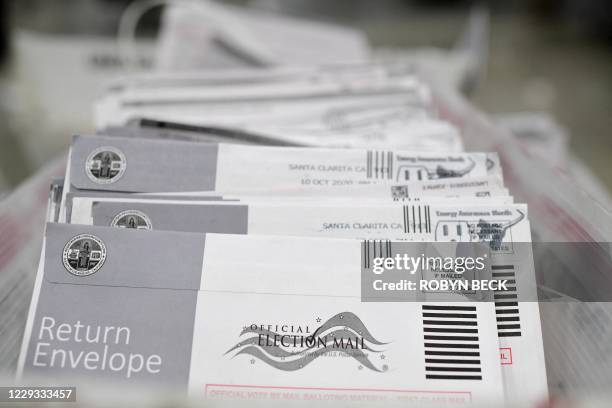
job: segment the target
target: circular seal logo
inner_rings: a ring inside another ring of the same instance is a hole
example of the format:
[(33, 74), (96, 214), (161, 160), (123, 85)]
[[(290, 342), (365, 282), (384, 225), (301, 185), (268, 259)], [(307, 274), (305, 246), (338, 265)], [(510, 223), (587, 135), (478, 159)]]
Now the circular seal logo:
[(65, 246), (63, 252), (63, 264), (68, 272), (76, 276), (88, 276), (93, 274), (101, 268), (106, 258), (106, 248), (103, 242), (96, 236), (88, 234), (83, 234), (73, 237)]
[(119, 150), (113, 147), (100, 147), (91, 152), (86, 161), (86, 174), (90, 180), (98, 184), (108, 184), (116, 182), (124, 174), (126, 167), (126, 159), (124, 154)]
[(147, 215), (140, 211), (136, 210), (127, 210), (121, 212), (115, 216), (111, 223), (112, 227), (122, 228), (139, 229), (145, 229), (147, 230), (152, 229), (152, 225), (151, 221)]

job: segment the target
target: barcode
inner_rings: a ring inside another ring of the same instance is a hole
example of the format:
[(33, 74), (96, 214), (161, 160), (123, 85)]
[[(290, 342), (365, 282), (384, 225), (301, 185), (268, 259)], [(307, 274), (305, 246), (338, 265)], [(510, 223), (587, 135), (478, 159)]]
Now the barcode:
[(393, 152), (375, 151), (367, 150), (366, 167), (367, 179), (393, 179)]
[(501, 290), (495, 291), (493, 295), (495, 303), (498, 337), (521, 337), (521, 332), (519, 310), (514, 265), (492, 265), (492, 279), (502, 279), (507, 280), (507, 290)]
[(430, 206), (426, 205), (425, 206), (417, 205), (405, 205), (403, 208), (403, 217), (404, 233), (415, 233), (417, 232), (422, 233), (430, 233), (431, 229)]
[(482, 380), (479, 342), (476, 306), (451, 306), (450, 305), (422, 305), (424, 339), (425, 369), (426, 379), (462, 380)]
[(362, 242), (362, 264), (365, 269), (371, 268), (374, 258), (392, 258), (392, 242), (388, 240), (367, 240)]

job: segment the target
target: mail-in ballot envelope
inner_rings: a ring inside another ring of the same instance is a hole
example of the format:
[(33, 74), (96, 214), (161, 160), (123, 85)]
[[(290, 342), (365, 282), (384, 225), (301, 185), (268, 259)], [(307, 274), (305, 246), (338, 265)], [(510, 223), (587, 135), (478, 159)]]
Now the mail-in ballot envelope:
[[(207, 129), (206, 133), (175, 131), (171, 128), (161, 128), (156, 131), (151, 127), (144, 128), (132, 126), (128, 127), (113, 127), (101, 130), (97, 133), (104, 135), (168, 138), (200, 141), (211, 140), (210, 133), (216, 133), (219, 137), (216, 142), (249, 141), (261, 141), (255, 144), (288, 146), (319, 147), (378, 148), (405, 150), (419, 152), (464, 152), (462, 141), (458, 130), (447, 122), (435, 119), (419, 117), (409, 118), (404, 117), (401, 123), (388, 124), (384, 129), (377, 129), (380, 125), (379, 119), (403, 117), (402, 112), (396, 112), (406, 107), (381, 104), (381, 106), (367, 107), (371, 112), (365, 111), (359, 106), (332, 114), (326, 123), (319, 125), (302, 125), (298, 123), (290, 125), (272, 125), (263, 123), (249, 128), (238, 128), (227, 125), (219, 126), (199, 126), (188, 123), (199, 120), (181, 119), (180, 128)], [(130, 123), (146, 123), (150, 121), (145, 118), (137, 118)], [(174, 123), (165, 121), (153, 121), (164, 123)]]
[[(448, 122), (438, 120), (431, 103), (431, 92), (428, 86), (412, 78), (395, 78), (391, 80), (329, 80), (288, 84), (279, 82), (264, 84), (248, 84), (198, 87), (193, 84), (188, 87), (173, 87), (160, 89), (131, 87), (125, 91), (112, 93), (97, 102), (95, 112), (97, 129), (101, 132), (143, 119), (180, 124), (181, 129), (200, 127), (261, 136), (284, 143), (298, 143), (310, 146), (334, 146), (398, 148), (415, 151), (439, 151), (456, 152), (463, 151), (463, 144), (458, 130)], [(169, 126), (163, 133), (168, 135)]]
[(498, 404), (504, 399), (493, 303), (440, 302), (362, 303), (360, 296), (361, 243), (357, 240), (184, 233), (48, 224), (40, 267), (20, 358), (20, 375), (103, 380), (183, 388), (193, 395), (219, 399), (252, 399), (267, 395), (289, 393), (303, 399), (334, 398), (383, 398), (424, 405), (424, 402)]
[(362, 203), (377, 204), (417, 202), (443, 202), (449, 198), (463, 202), (475, 200), (474, 202), (496, 204), (510, 204), (514, 202), (513, 197), (508, 195), (508, 190), (502, 187), (502, 180), (497, 177), (463, 180), (431, 182), (413, 182), (400, 185), (387, 186), (383, 185), (369, 185), (343, 189), (317, 188), (306, 191), (298, 189), (263, 190), (254, 192), (216, 196), (210, 193), (171, 193), (151, 194), (104, 192), (89, 190), (77, 190), (64, 193), (59, 210), (59, 222), (71, 222), (73, 210), (78, 214), (76, 223), (88, 223), (84, 219), (90, 219), (92, 205), (96, 202), (119, 201), (126, 202), (160, 202), (178, 204), (185, 201), (195, 202), (215, 200), (249, 202), (274, 202), (319, 203), (333, 203), (354, 205), (356, 198)]
[[(376, 125), (376, 117), (361, 117), (362, 112), (358, 109), (354, 109), (359, 116), (355, 118), (348, 112), (339, 112), (336, 116), (348, 123), (341, 125), (332, 119), (330, 125), (348, 129), (344, 133), (332, 134), (311, 127), (290, 129), (284, 126), (259, 125), (252, 129), (245, 129), (228, 126), (200, 126), (183, 122), (178, 123), (145, 118), (134, 118), (126, 126), (113, 126), (98, 130), (98, 134), (108, 136), (150, 138), (218, 143), (233, 143), (281, 146), (322, 147), (385, 148), (414, 151), (449, 152), (463, 152), (462, 142), (458, 130), (446, 122), (430, 118), (416, 118), (412, 120), (381, 131), (374, 131), (368, 123)], [(361, 137), (349, 133), (352, 120), (364, 133)], [(381, 113), (374, 111), (380, 115), (395, 116), (396, 112)], [(378, 109), (390, 109), (387, 104)], [(369, 127), (373, 131), (369, 134), (365, 133)]]
[[(497, 176), (464, 178), (452, 178), (440, 180), (418, 181), (387, 185), (383, 184), (374, 184), (342, 186), (314, 186), (309, 188), (291, 187), (273, 187), (226, 194), (222, 194), (225, 199), (253, 197), (301, 197), (314, 198), (318, 200), (323, 200), (340, 197), (351, 200), (360, 200), (367, 199), (403, 201), (417, 201), (422, 198), (428, 199), (433, 197), (446, 198), (509, 196), (509, 190), (504, 187), (502, 178)], [(213, 193), (176, 193), (173, 195), (209, 195)]]
[[(386, 103), (393, 111), (400, 105), (404, 115), (415, 114), (424, 115), (431, 107), (431, 90), (413, 77), (390, 80), (385, 79), (348, 83), (328, 80), (316, 83), (257, 83), (235, 85), (174, 87), (162, 89), (143, 88), (108, 94), (97, 102), (95, 108), (96, 128), (102, 128), (112, 125), (121, 125), (133, 118), (140, 117), (173, 119), (197, 118), (201, 124), (214, 125), (227, 124), (243, 126), (277, 123), (291, 129), (290, 123), (310, 126), (322, 123), (328, 117), (359, 105), (366, 120), (371, 117), (363, 108), (365, 103), (379, 109)], [(384, 126), (387, 121), (377, 121)], [(392, 116), (386, 120), (398, 120)]]
[[(313, 236), (344, 238), (386, 239), (430, 241), (478, 241), (478, 236), (475, 231), (471, 236), (469, 227), (464, 226), (440, 228), (439, 225), (447, 222), (449, 213), (460, 207), (463, 212), (477, 212), (490, 214), (494, 211), (504, 215), (489, 215), (485, 218), (490, 222), (503, 222), (511, 213), (520, 221), (528, 214), (526, 205), (505, 203), (505, 197), (468, 201), (457, 200), (453, 206), (447, 202), (424, 199), (415, 204), (386, 203), (320, 202), (284, 202), (270, 201), (240, 202), (153, 200), (92, 197), (77, 197), (75, 203), (71, 223), (78, 224), (127, 228), (209, 233), (230, 233)], [(513, 234), (510, 223), (503, 235), (506, 241)]]
[(500, 354), (507, 396), (513, 401), (538, 401), (547, 396), (547, 386), (540, 318), (531, 245), (530, 225), (527, 219), (527, 206), (522, 204), (502, 205), (486, 205), (456, 201), (453, 206), (446, 203), (429, 203), (425, 202), (404, 205), (363, 205), (264, 203), (215, 203), (185, 204), (97, 202), (80, 219), (83, 223), (124, 228), (154, 229), (241, 234), (260, 234), (301, 236), (442, 242), (487, 242), (492, 250), (492, 278), (508, 280), (508, 289), (494, 293), (500, 344)]
[[(167, 199), (171, 196), (154, 196), (159, 198), (138, 197), (128, 194), (105, 197), (87, 192), (69, 193), (68, 202), (71, 208), (69, 223), (91, 225), (109, 226), (122, 225), (132, 214), (138, 228), (153, 229), (152, 217), (155, 219), (156, 229), (192, 232), (217, 232), (205, 230), (205, 219), (220, 218), (224, 211), (216, 206), (207, 206), (211, 202), (195, 200), (193, 196), (186, 196), (190, 200)], [(329, 216), (347, 220), (348, 214), (341, 212), (344, 207), (361, 221), (362, 227), (357, 229), (375, 229), (380, 231), (380, 236), (390, 236), (389, 232), (398, 232), (403, 226), (395, 220), (389, 224), (381, 222), (370, 223), (363, 220), (363, 216), (376, 216), (377, 221), (390, 215), (398, 208), (404, 208), (400, 202), (394, 202), (362, 199), (359, 207), (352, 199), (330, 198), (319, 200), (296, 197), (274, 197), (273, 201), (268, 197), (251, 196), (237, 200), (224, 201), (214, 200), (221, 206), (227, 205), (234, 206), (242, 205), (242, 209), (237, 211), (248, 212), (250, 217), (254, 217), (258, 208), (263, 208), (265, 213), (278, 208), (280, 213), (263, 222), (278, 224), (282, 220), (289, 220), (293, 225), (294, 219), (291, 214), (297, 214), (301, 217), (307, 214), (320, 217), (318, 221), (312, 225), (317, 225), (315, 232), (336, 228), (343, 230), (350, 230), (350, 223), (326, 222)], [(514, 203), (511, 196), (493, 196), (455, 199), (456, 204), (463, 207), (480, 205), (501, 206)], [(424, 206), (433, 204), (448, 205), (448, 199), (441, 197), (424, 197), (414, 202)], [(402, 219), (407, 213), (411, 210), (403, 210)], [(408, 230), (406, 222), (403, 230)], [(227, 209), (228, 214), (233, 209)]]
[(95, 136), (87, 137), (75, 136), (71, 149), (67, 182), (71, 189), (99, 190), (127, 192), (182, 192), (217, 191), (222, 193), (256, 191), (268, 188), (298, 188), (306, 191), (314, 187), (325, 186), (332, 188), (343, 188), (367, 184), (399, 184), (411, 181), (418, 181), (495, 176), (502, 177), (498, 156), (494, 153), (415, 153), (411, 152), (347, 149), (273, 147), (150, 140)]
[(77, 190), (64, 193), (60, 210), (61, 222), (70, 222), (74, 203), (75, 211), (86, 211), (86, 215), (91, 213), (91, 206), (97, 196), (102, 201), (112, 200), (120, 196), (126, 201), (163, 199), (166, 202), (216, 200), (253, 202), (274, 200), (280, 202), (292, 201), (299, 202), (335, 202), (354, 203), (357, 198), (361, 202), (369, 202), (382, 203), (395, 202), (442, 201), (450, 198), (464, 201), (473, 199), (495, 203), (511, 204), (513, 200), (499, 177), (482, 178), (417, 182), (411, 182), (398, 185), (367, 185), (341, 188), (331, 187), (320, 187), (308, 189), (293, 188), (283, 189), (269, 189), (217, 196), (210, 192), (194, 193), (161, 193), (163, 194), (105, 192), (90, 190)]
[[(405, 66), (397, 69), (380, 64), (370, 67), (361, 66), (357, 71), (349, 72), (343, 66), (332, 74), (317, 72), (288, 72), (266, 79), (261, 73), (242, 75), (213, 74), (206, 77), (196, 75), (159, 79), (164, 84), (152, 84), (152, 78), (134, 77), (120, 85), (97, 102), (95, 109), (96, 127), (101, 133), (116, 132), (120, 126), (142, 120), (164, 122), (160, 134), (177, 136), (171, 123), (179, 124), (181, 138), (186, 137), (185, 128), (203, 127), (209, 140), (210, 130), (219, 130), (223, 133), (242, 133), (286, 143), (299, 143), (308, 146), (342, 146), (376, 148), (394, 148), (416, 151), (437, 151), (456, 152), (463, 151), (463, 144), (458, 130), (449, 123), (437, 119), (437, 113), (432, 104), (431, 91), (428, 85), (407, 73)], [(191, 131), (191, 137), (201, 138)], [(145, 132), (150, 137), (156, 132)], [(230, 77), (239, 82), (230, 82)]]

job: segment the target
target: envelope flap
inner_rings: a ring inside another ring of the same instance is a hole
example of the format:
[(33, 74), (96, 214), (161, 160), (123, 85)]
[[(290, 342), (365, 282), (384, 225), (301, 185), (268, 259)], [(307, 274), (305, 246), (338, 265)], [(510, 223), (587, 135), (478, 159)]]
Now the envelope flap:
[(248, 205), (229, 205), (209, 204), (192, 205), (184, 204), (178, 205), (144, 202), (94, 202), (91, 215), (95, 225), (102, 225), (125, 226), (130, 219), (135, 220), (135, 227), (145, 229), (209, 233), (248, 234)]
[(171, 143), (163, 140), (144, 140), (115, 137), (91, 136), (75, 136), (72, 145), (70, 167), (70, 181), (73, 188), (82, 189), (127, 192), (190, 191), (205, 191), (214, 190), (216, 176), (218, 145), (192, 142)]
[(204, 234), (144, 231), (61, 224), (48, 224), (46, 232), (45, 269), (45, 279), (53, 283), (79, 285), (91, 285), (125, 287), (140, 287), (166, 289), (198, 290), (200, 285), (205, 238)]

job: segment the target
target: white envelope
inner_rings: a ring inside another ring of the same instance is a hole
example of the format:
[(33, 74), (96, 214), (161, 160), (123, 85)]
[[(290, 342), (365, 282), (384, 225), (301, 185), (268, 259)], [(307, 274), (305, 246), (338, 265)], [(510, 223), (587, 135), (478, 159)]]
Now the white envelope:
[(377, 150), (275, 147), (221, 144), (217, 145), (183, 141), (151, 140), (93, 136), (88, 137), (76, 136), (71, 147), (67, 182), (70, 188), (130, 192), (170, 192), (215, 191), (226, 193), (255, 191), (271, 188), (298, 188), (306, 190), (323, 186), (338, 188), (372, 184), (394, 184), (416, 181), (451, 179), (455, 180), (491, 176), (501, 177), (501, 169), (498, 156), (494, 153), (422, 153)]
[[(227, 233), (222, 229), (230, 224), (240, 224), (246, 233), (282, 235), (323, 236), (370, 239), (374, 238), (429, 241), (442, 240), (444, 236), (438, 224), (449, 218), (447, 214), (459, 208), (463, 211), (479, 210), (483, 214), (493, 208), (501, 214), (519, 211), (523, 214), (527, 213), (526, 205), (512, 204), (510, 197), (491, 197), (476, 199), (460, 198), (451, 206), (446, 198), (423, 198), (413, 204), (396, 202), (364, 201), (358, 205), (353, 201), (343, 199), (335, 200), (277, 200), (250, 198), (233, 201), (206, 201), (190, 200), (134, 198), (77, 196), (73, 198), (70, 223), (88, 225), (127, 227), (124, 220), (133, 216), (139, 228), (193, 232), (214, 232)], [(447, 239), (474, 240), (466, 227), (463, 236), (451, 236)], [(507, 218), (507, 214), (498, 218), (489, 215), (485, 218), (491, 221)]]
[[(495, 404), (499, 386), (493, 383), (488, 391), (479, 387), (485, 382), (498, 381), (498, 353), (482, 343), (496, 344), (496, 336), (485, 326), (493, 323), (491, 303), (424, 304), (420, 303), (364, 303), (359, 300), (360, 284), (354, 273), (361, 263), (361, 243), (356, 240), (331, 240), (283, 237), (208, 235), (204, 264), (205, 271), (198, 296), (194, 332), (194, 345), (207, 341), (209, 346), (193, 347), (190, 377), (190, 392), (216, 398), (231, 396), (243, 398), (253, 392), (297, 394), (297, 398), (375, 398), (383, 396), (391, 401), (450, 403), (458, 401)], [(453, 321), (456, 314), (473, 313), (476, 307), (481, 371), (469, 364), (458, 364), (457, 360), (472, 359), (474, 350), (457, 345), (454, 340), (445, 340), (429, 330), (439, 328), (461, 331), (463, 316)], [(336, 330), (371, 334), (371, 351), (365, 359), (358, 352), (348, 356), (331, 351), (329, 355), (322, 351), (320, 338)], [(276, 346), (285, 339), (282, 349), (298, 351), (291, 336), (274, 343), (274, 334), (299, 334), (307, 330), (312, 334), (318, 328), (315, 352), (304, 355), (281, 353)], [(268, 243), (250, 251), (248, 240)], [(220, 311), (223, 318), (206, 318), (212, 309)], [(242, 256), (227, 257), (228, 247)], [(322, 372), (315, 371), (315, 367), (322, 367)], [(379, 376), (386, 373), (395, 378)], [(426, 362), (424, 368), (418, 360)]]
[[(447, 404), (462, 402), (501, 404), (503, 397), (493, 303), (452, 302), (431, 304), (413, 303), (362, 303), (360, 297), (361, 242), (354, 240), (330, 240), (290, 237), (242, 236), (143, 231), (48, 223), (42, 258), (20, 358), (20, 373), (26, 377), (37, 374), (62, 378), (94, 379), (127, 383), (144, 383), (161, 387), (172, 385), (211, 399), (239, 399), (255, 390), (298, 392), (305, 398), (323, 398), (332, 394), (337, 398), (383, 398), (413, 401), (418, 407), (428, 401)], [(274, 344), (252, 343), (253, 332), (259, 337), (262, 329), (284, 332), (283, 325), (293, 326), (295, 344), (287, 346), (287, 337), (282, 340), (284, 353)], [(260, 350), (248, 349), (249, 344)]]
[(322, 113), (335, 106), (343, 106), (361, 101), (403, 101), (407, 107), (412, 107), (427, 111), (431, 98), (429, 88), (412, 76), (399, 78), (372, 78), (365, 80), (346, 78), (323, 79), (314, 81), (272, 82), (257, 82), (237, 84), (158, 88), (127, 88), (123, 91), (109, 94), (99, 100), (95, 107), (97, 128), (124, 124), (130, 118), (141, 116), (156, 118), (160, 115), (177, 114), (188, 118), (190, 114), (208, 111), (208, 115), (201, 117), (201, 123), (216, 124), (218, 125), (233, 119), (233, 123), (245, 124), (266, 123), (263, 119), (275, 117), (282, 121), (287, 114), (297, 115), (303, 107), (307, 115), (301, 117), (312, 120), (312, 113), (317, 112), (316, 118), (321, 119)]
[(489, 205), (455, 202), (456, 204), (425, 202), (402, 205), (375, 205), (364, 203), (360, 205), (279, 203), (185, 203), (181, 204), (136, 202), (103, 202), (74, 219), (86, 224), (107, 225), (129, 228), (127, 221), (131, 217), (138, 228), (153, 228), (197, 232), (217, 232), (272, 235), (442, 242), (489, 242), (494, 249), (492, 258), (492, 278), (511, 280), (510, 291), (494, 293), (500, 344), (500, 355), (508, 401), (516, 403), (534, 402), (544, 399), (547, 394), (547, 385), (543, 346), (534, 267), (530, 248), (531, 236), (526, 206), (521, 204), (505, 205)]
[[(413, 182), (395, 186), (373, 185), (350, 187), (315, 187), (305, 190), (297, 188), (283, 189), (268, 189), (257, 191), (251, 191), (237, 195), (224, 195), (223, 200), (253, 202), (270, 201), (271, 197), (277, 202), (323, 202), (327, 203), (336, 202), (340, 203), (345, 202), (353, 203), (356, 198), (361, 202), (377, 203), (400, 202), (417, 202), (425, 200), (432, 202), (442, 202), (450, 198), (462, 200), (476, 200), (480, 201), (491, 199), (496, 203), (511, 204), (513, 199), (504, 187), (500, 177), (486, 177), (467, 180), (447, 181)], [(219, 199), (218, 193), (212, 192), (141, 194), (111, 192), (109, 193), (80, 191), (69, 194), (68, 188), (64, 188), (62, 195), (59, 222), (70, 222), (72, 210), (79, 212), (79, 223), (85, 222), (91, 212), (90, 207), (97, 197), (100, 201), (115, 200), (109, 195), (122, 195), (127, 202), (141, 200), (154, 200), (162, 197), (166, 203), (169, 199), (178, 204), (182, 200), (197, 201)], [(102, 198), (103, 193), (107, 196)]]

